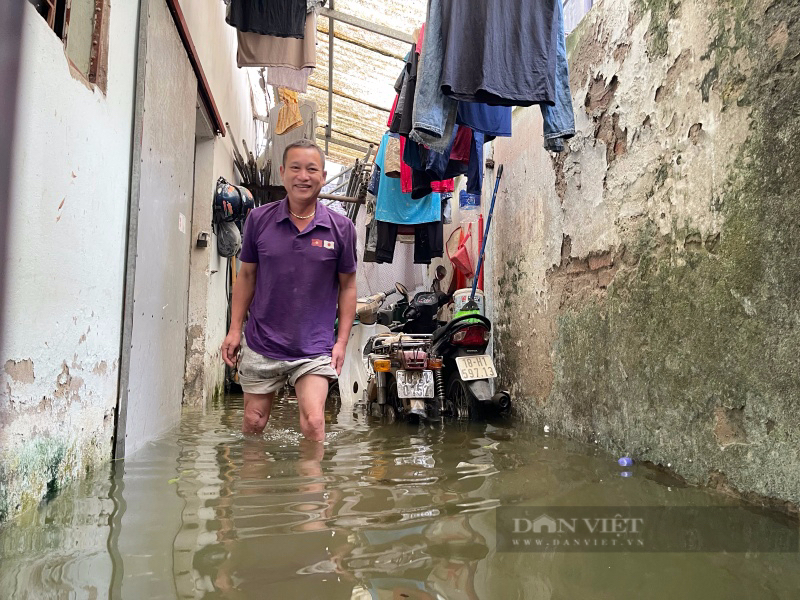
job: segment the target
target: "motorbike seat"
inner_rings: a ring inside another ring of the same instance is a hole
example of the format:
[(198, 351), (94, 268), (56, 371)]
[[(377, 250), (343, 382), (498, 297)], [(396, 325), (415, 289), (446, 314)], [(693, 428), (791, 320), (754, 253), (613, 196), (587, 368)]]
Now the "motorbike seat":
[(432, 341), (434, 344), (442, 338), (449, 329), (448, 328), (449, 323), (436, 329), (433, 334)]
[(477, 322), (483, 325), (491, 331), (491, 321), (487, 318), (480, 315), (466, 315), (456, 318), (436, 330), (433, 334), (432, 343), (435, 344), (448, 334), (460, 328), (468, 326)]
[(383, 294), (377, 294), (372, 296), (357, 298), (356, 315), (361, 323), (365, 324), (374, 324), (377, 317), (377, 313), (383, 302), (384, 298)]
[(394, 333), (390, 334), (380, 334), (374, 337), (376, 344), (385, 345), (403, 343), (404, 347), (413, 347), (423, 345), (430, 339), (428, 336), (420, 335), (414, 335), (399, 333)]

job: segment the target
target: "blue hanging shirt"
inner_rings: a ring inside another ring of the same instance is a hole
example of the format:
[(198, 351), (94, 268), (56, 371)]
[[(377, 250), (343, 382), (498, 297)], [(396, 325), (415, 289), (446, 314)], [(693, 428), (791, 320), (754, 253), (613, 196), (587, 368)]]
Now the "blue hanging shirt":
[(416, 200), (412, 199), (410, 193), (406, 194), (402, 192), (401, 178), (391, 178), (386, 176), (384, 167), (385, 157), (385, 150), (388, 144), (389, 134), (385, 133), (382, 139), (375, 161), (380, 170), (380, 176), (376, 204), (375, 220), (396, 224), (411, 225), (441, 221), (441, 194), (433, 193)]
[(483, 103), (465, 102), (459, 102), (456, 123), (467, 126), (490, 137), (489, 141), (495, 137), (511, 137), (512, 108), (508, 106), (491, 106)]

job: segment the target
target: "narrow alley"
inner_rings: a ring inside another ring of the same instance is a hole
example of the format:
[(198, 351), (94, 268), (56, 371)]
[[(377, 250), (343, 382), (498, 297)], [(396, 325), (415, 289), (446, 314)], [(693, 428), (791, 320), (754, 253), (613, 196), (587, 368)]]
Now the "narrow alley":
[(800, 382), (800, 112), (800, 1), (589, 0), (19, 0), (0, 7), (0, 199), (0, 582), (0, 599), (340, 598), (344, 600), (651, 598), (795, 598), (800, 587)]

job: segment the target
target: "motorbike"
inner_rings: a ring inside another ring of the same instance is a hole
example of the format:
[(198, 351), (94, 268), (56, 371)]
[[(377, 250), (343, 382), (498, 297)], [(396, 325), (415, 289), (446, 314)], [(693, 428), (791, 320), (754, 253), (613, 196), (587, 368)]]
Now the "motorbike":
[(377, 335), (373, 338), (371, 351), (368, 361), (372, 374), (367, 392), (373, 416), (382, 417), (391, 422), (399, 418), (417, 418), (431, 420), (440, 420), (444, 403), (444, 391), (441, 360), (431, 354), (432, 335), (397, 332), (391, 332)]
[(409, 318), (414, 319), (423, 301), (419, 299), (426, 293), (417, 294), (411, 303), (408, 291), (402, 284), (396, 283), (395, 290), (401, 298), (386, 308), (379, 309), (377, 315), (378, 324), (384, 330), (374, 334), (364, 345), (364, 364), (368, 371), (366, 400), (371, 415), (392, 422), (397, 419), (413, 417), (432, 420), (439, 420), (444, 402), (444, 384), (441, 374), (441, 360), (430, 354), (432, 337), (431, 332), (405, 328)]
[(451, 297), (441, 292), (430, 291), (417, 293), (405, 313), (407, 320), (396, 328), (411, 334), (430, 334), (429, 355), (442, 363), (439, 373), (443, 389), (439, 393), (444, 399), (441, 411), (446, 415), (471, 420), (487, 415), (507, 412), (511, 407), (511, 396), (506, 390), (492, 394), (490, 381), (498, 376), (492, 358), (486, 352), (491, 336), (491, 320), (479, 314), (468, 314), (444, 323), (435, 319), (439, 308), (450, 301)]
[(473, 420), (487, 415), (505, 413), (511, 409), (511, 396), (506, 390), (492, 394), (490, 381), (498, 376), (491, 356), (486, 353), (491, 336), (491, 321), (482, 315), (465, 315), (452, 320), (433, 334), (432, 351), (442, 357), (447, 403), (447, 410), (458, 418)]
[[(342, 369), (337, 382), (330, 386), (326, 402), (331, 412), (338, 412), (344, 402), (349, 407), (353, 407), (362, 402), (364, 393), (371, 375), (366, 360), (371, 351), (372, 339), (377, 335), (390, 332), (389, 328), (377, 321), (378, 312), (387, 298), (394, 293), (408, 293), (401, 285), (394, 289), (357, 299), (356, 319), (350, 333)], [(341, 419), (347, 411), (339, 414)]]

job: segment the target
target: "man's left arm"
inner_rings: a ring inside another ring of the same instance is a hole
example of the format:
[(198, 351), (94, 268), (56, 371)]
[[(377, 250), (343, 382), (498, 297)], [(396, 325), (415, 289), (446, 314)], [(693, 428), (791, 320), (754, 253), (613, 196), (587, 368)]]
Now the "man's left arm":
[(347, 343), (355, 318), (357, 299), (356, 272), (351, 273), (339, 273), (338, 316), (338, 336), (332, 352), (332, 366), (339, 375), (343, 365)]

